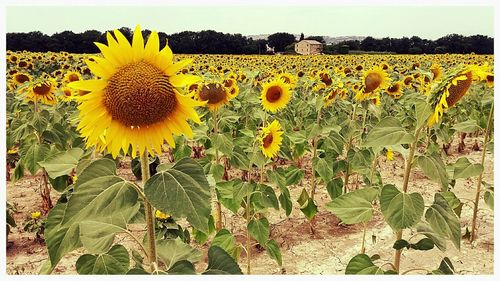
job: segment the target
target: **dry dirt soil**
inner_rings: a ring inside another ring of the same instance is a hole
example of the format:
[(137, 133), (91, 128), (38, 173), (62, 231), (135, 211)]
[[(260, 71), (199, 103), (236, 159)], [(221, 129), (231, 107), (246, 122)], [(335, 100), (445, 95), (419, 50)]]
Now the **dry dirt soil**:
[[(360, 252), (363, 230), (363, 225), (343, 225), (336, 216), (323, 208), (330, 200), (325, 188), (320, 187), (315, 198), (320, 209), (314, 224), (315, 234), (310, 233), (310, 225), (299, 209), (295, 201), (290, 217), (286, 217), (283, 211), (272, 211), (267, 216), (271, 224), (271, 238), (276, 240), (280, 247), (283, 258), (283, 268), (279, 268), (260, 246), (253, 247), (251, 260), (252, 274), (344, 274), (345, 268), (350, 259)], [(416, 268), (436, 269), (443, 257), (449, 257), (453, 263), (457, 274), (493, 274), (494, 237), (493, 211), (488, 208), (481, 198), (478, 219), (478, 237), (472, 244), (463, 238), (460, 250), (455, 249), (450, 243), (446, 252), (442, 252), (437, 249), (425, 251), (404, 250), (402, 258), (401, 271)], [(37, 211), (41, 205), (41, 199), (38, 193), (39, 177), (26, 176), (14, 184), (7, 182), (7, 200), (17, 207), (17, 211), (14, 215), (18, 227), (12, 229), (7, 249), (7, 274), (36, 274), (47, 256), (47, 250), (43, 242), (36, 241), (34, 233), (23, 232), (22, 227), (32, 212)], [(392, 246), (395, 239), (395, 234), (378, 213), (367, 225), (366, 253), (370, 255), (379, 254), (381, 259), (375, 262), (379, 265), (392, 261), (394, 253)], [(453, 191), (465, 203), (460, 220), (463, 234), (466, 226), (470, 226), (472, 215), (472, 202), (474, 198), (477, 178), (458, 180)], [(403, 158), (395, 153), (394, 161), (387, 161), (384, 156), (379, 159), (379, 168), (385, 183), (392, 183), (401, 186), (403, 177)], [(412, 172), (409, 188), (409, 192), (420, 192), (424, 197), (426, 205), (430, 205), (434, 193), (440, 190), (437, 184), (428, 180), (416, 167)], [(481, 151), (475, 151), (471, 149), (475, 140), (467, 137), (465, 151), (457, 153), (457, 141), (452, 144), (447, 162), (452, 164), (458, 157), (466, 156), (474, 163), (480, 163)], [(225, 228), (236, 234), (238, 241), (243, 242), (244, 228), (244, 220), (239, 216), (231, 214), (228, 210), (224, 210)], [(75, 262), (84, 251), (79, 250), (66, 255), (56, 268), (53, 274), (76, 274)], [(487, 152), (483, 181), (493, 184), (493, 155)], [(306, 178), (301, 185), (290, 187), (293, 202), (297, 199), (304, 185), (309, 191), (310, 173), (306, 173)], [(135, 179), (130, 170), (129, 163), (124, 162), (118, 173), (131, 181)], [(129, 237), (117, 236), (115, 242), (125, 244), (129, 249), (137, 247)], [(206, 267), (206, 256), (208, 245), (193, 245), (204, 252), (204, 259), (195, 267), (200, 270)], [(138, 235), (143, 235), (144, 227), (140, 225), (133, 225), (130, 230)], [(238, 263), (245, 273), (246, 259), (244, 251)], [(356, 186), (356, 176), (352, 176), (351, 186)], [(59, 195), (53, 190), (53, 201), (57, 200)], [(411, 234), (407, 229), (402, 236), (408, 238)], [(410, 274), (425, 274), (425, 271), (414, 271)], [(304, 165), (304, 169), (310, 170), (310, 166)], [(359, 189), (364, 186), (360, 182)]]

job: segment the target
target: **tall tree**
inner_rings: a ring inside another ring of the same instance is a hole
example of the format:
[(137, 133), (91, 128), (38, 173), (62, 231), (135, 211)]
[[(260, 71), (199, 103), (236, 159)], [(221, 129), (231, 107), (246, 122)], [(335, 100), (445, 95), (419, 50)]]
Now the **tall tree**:
[(285, 49), (285, 47), (295, 42), (295, 37), (293, 34), (282, 32), (278, 32), (280, 33), (275, 33), (270, 35), (268, 38), (268, 43), (270, 47), (273, 47), (275, 52), (283, 52)]

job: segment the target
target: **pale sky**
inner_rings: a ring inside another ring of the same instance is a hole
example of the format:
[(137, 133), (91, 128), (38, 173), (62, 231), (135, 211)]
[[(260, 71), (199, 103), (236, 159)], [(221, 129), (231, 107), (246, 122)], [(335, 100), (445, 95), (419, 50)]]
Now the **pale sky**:
[(302, 32), (306, 35), (341, 36), (406, 37), (417, 36), (428, 39), (435, 39), (451, 33), (466, 35), (480, 34), (494, 37), (494, 7), (490, 6), (337, 6), (330, 5), (311, 6), (279, 6), (275, 5), (243, 6), (239, 5), (231, 6), (82, 6), (6, 6), (6, 32), (18, 32), (41, 31), (49, 35), (66, 30), (80, 32), (93, 29), (103, 31), (125, 26), (133, 29), (139, 23), (142, 29), (162, 31), (168, 34), (187, 30), (196, 31), (209, 29), (226, 33), (240, 33), (244, 35), (269, 34), (276, 32), (288, 32), (298, 34)]

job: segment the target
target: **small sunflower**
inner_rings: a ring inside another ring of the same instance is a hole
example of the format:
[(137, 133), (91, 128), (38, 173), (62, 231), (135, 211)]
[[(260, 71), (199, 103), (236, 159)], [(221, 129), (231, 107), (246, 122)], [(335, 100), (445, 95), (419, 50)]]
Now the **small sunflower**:
[(102, 53), (103, 57), (92, 57), (93, 61), (86, 61), (87, 66), (100, 79), (90, 80), (82, 80), (70, 83), (69, 87), (88, 93), (78, 98), (81, 103), (78, 107), (80, 122), (77, 128), (85, 139), (87, 147), (98, 145), (104, 135), (104, 143), (98, 148), (102, 150), (107, 149), (115, 158), (123, 150), (126, 154), (132, 146), (132, 155), (141, 154), (146, 151), (152, 154), (154, 149), (159, 154), (165, 140), (171, 147), (175, 147), (173, 135), (185, 135), (192, 138), (192, 131), (187, 121), (190, 119), (200, 124), (200, 119), (194, 108), (204, 104), (179, 93), (178, 89), (199, 81), (199, 76), (176, 74), (193, 60), (184, 60), (174, 64), (172, 50), (166, 45), (161, 51), (158, 33), (154, 30), (150, 35), (146, 45), (139, 26), (134, 30), (132, 45), (118, 29), (114, 31), (115, 39), (108, 31), (107, 36), (108, 45), (95, 43)]
[(282, 136), (283, 132), (279, 123), (277, 120), (275, 120), (267, 126), (262, 129), (259, 139), (261, 146), (262, 153), (268, 158), (271, 158), (277, 155), (280, 150), (280, 146), (282, 141)]
[(77, 72), (72, 71), (68, 71), (70, 72), (67, 72), (63, 79), (63, 82), (68, 83), (74, 82), (77, 81), (82, 80), (81, 78), (81, 74)]
[(388, 87), (390, 79), (387, 74), (382, 68), (378, 67), (374, 67), (364, 73), (363, 78), (364, 84), (362, 89), (364, 94), (368, 94), (373, 93), (379, 90), (385, 89)]
[(277, 79), (282, 79), (285, 83), (289, 84), (292, 88), (295, 87), (296, 84), (298, 79), (297, 78), (297, 77), (292, 74), (288, 73), (282, 73), (277, 76), (279, 78)]
[(15, 84), (13, 85), (20, 85), (26, 82), (28, 82), (32, 81), (32, 78), (30, 74), (21, 72), (18, 72), (14, 74), (11, 81)]
[(56, 104), (57, 100), (55, 95), (56, 87), (56, 82), (51, 79), (47, 79), (47, 80), (35, 83), (29, 88), (26, 96), (26, 100), (35, 102), (39, 102), (50, 105)]
[(67, 87), (63, 87), (61, 90), (61, 95), (59, 97), (60, 100), (66, 102), (68, 102), (74, 99), (74, 92), (71, 88)]
[(281, 79), (276, 79), (263, 84), (263, 88), (261, 94), (261, 99), (262, 105), (264, 109), (273, 113), (277, 112), (279, 110), (283, 109), (288, 103), (291, 97), (290, 86)]
[(230, 89), (225, 87), (224, 84), (217, 82), (208, 82), (198, 87), (196, 95), (199, 100), (205, 102), (209, 109), (209, 110), (213, 111), (228, 103), (232, 99), (235, 97), (230, 94)]
[(396, 82), (387, 88), (387, 92), (388, 94), (396, 99), (399, 99), (402, 95), (402, 87), (401, 82)]

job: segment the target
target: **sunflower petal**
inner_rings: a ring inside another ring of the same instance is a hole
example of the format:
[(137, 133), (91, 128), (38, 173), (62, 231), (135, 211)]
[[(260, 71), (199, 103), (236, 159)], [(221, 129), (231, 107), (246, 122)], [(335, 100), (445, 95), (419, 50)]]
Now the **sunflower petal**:
[(98, 91), (104, 89), (107, 85), (107, 81), (102, 79), (98, 79), (96, 80), (82, 80), (69, 83), (67, 86), (73, 89), (88, 91)]
[(165, 74), (168, 76), (172, 76), (174, 75), (183, 68), (188, 65), (192, 63), (193, 59), (186, 59), (171, 65), (165, 70)]
[(176, 75), (169, 77), (169, 81), (174, 87), (181, 88), (186, 86), (191, 85), (201, 80), (201, 77), (195, 75), (187, 74), (178, 74), (180, 75)]

